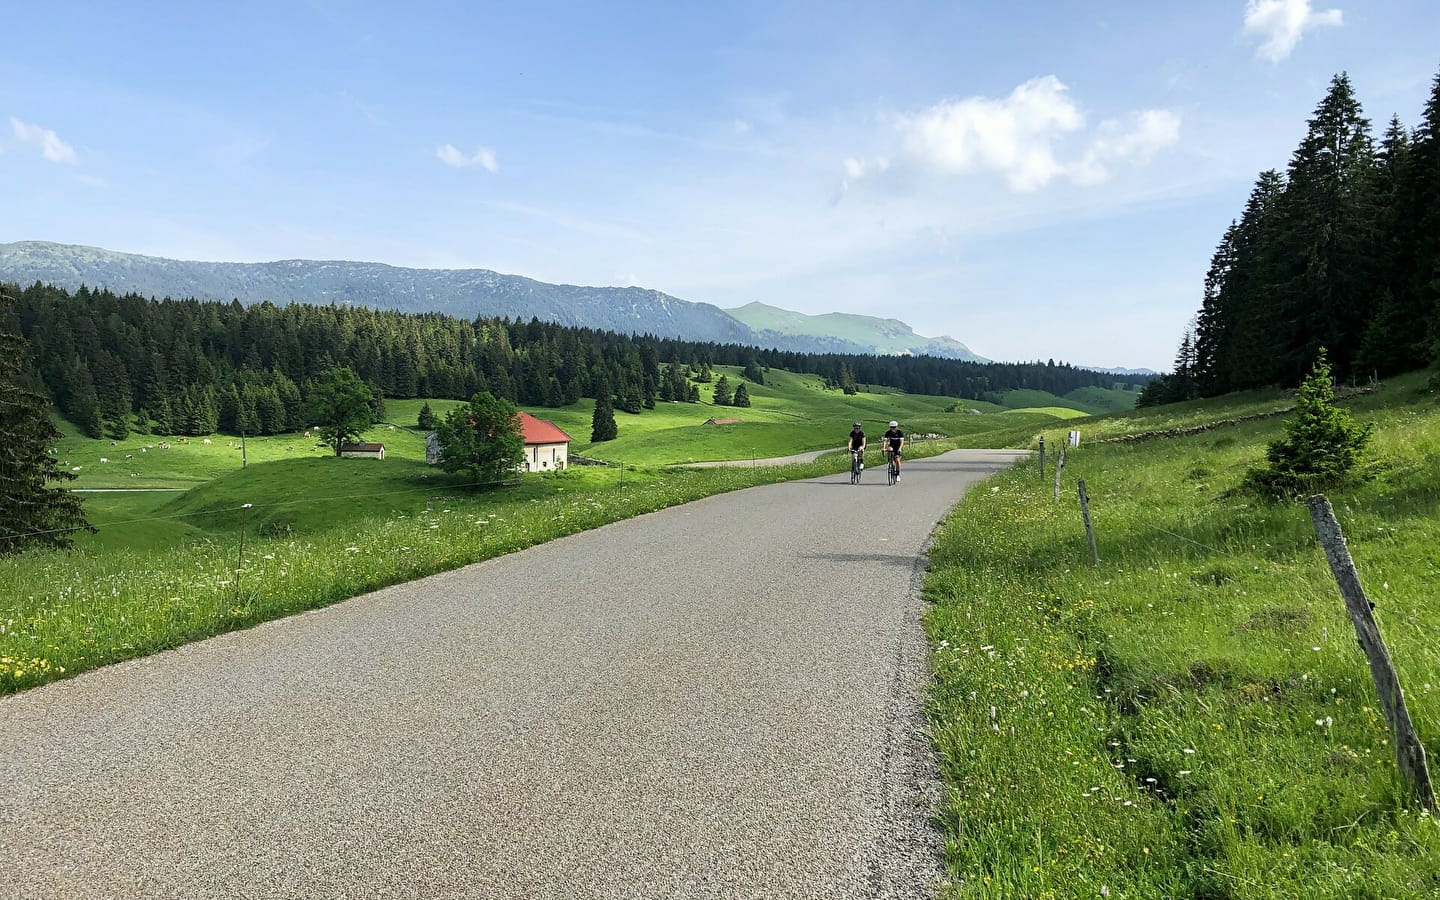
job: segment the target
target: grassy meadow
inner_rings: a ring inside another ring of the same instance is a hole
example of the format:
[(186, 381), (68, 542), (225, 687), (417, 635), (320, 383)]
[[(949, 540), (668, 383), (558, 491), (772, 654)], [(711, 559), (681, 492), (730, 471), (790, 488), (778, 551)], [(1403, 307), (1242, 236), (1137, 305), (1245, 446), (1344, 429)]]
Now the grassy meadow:
[[(17, 691), (87, 669), (344, 599), (366, 591), (456, 567), (651, 510), (755, 484), (842, 470), (848, 463), (838, 450), (856, 417), (879, 428), (892, 416), (903, 420), (908, 430), (949, 435), (914, 447), (917, 456), (963, 446), (1004, 446), (1026, 442), (1058, 415), (1040, 411), (952, 412), (953, 398), (863, 392), (853, 397), (821, 389), (817, 379), (773, 371), (766, 386), (755, 386), (753, 409), (718, 408), (705, 404), (665, 404), (639, 415), (617, 414), (621, 439), (592, 447), (587, 442), (593, 404), (532, 411), (566, 429), (575, 439), (572, 452), (625, 464), (621, 466), (574, 466), (562, 473), (532, 474), (497, 490), (479, 490), (424, 463), (424, 436), (411, 429), (424, 400), (388, 401), (386, 423), (363, 436), (387, 444), (386, 460), (340, 459), (314, 438), (299, 434), (247, 439), (242, 469), (239, 439), (221, 435), (184, 439), (138, 435), (116, 442), (83, 438), (65, 423), (57, 454), (85, 494), (86, 511), (99, 533), (79, 536), (71, 553), (29, 553), (0, 562), (0, 693)], [(838, 452), (805, 466), (687, 470), (670, 465), (693, 460), (776, 456), (831, 447)], [(710, 416), (742, 418), (737, 425), (703, 426)], [(456, 401), (431, 401), (442, 416)]]
[[(931, 715), (948, 791), (943, 815), (950, 882), (945, 896), (1055, 898), (1415, 898), (1440, 896), (1440, 827), (1406, 800), (1366, 663), (1303, 505), (1263, 503), (1237, 490), (1246, 467), (1263, 463), (1265, 443), (1280, 434), (1284, 416), (1248, 421), (1189, 436), (1104, 445), (1088, 441), (1270, 413), (1292, 402), (1277, 394), (1253, 394), (1092, 420), (1083, 427), (1088, 442), (1067, 454), (1061, 498), (1053, 496), (1053, 468), (1042, 481), (1034, 463), (1005, 473), (966, 499), (937, 535), (927, 589), (936, 678)], [(1433, 762), (1440, 757), (1440, 607), (1433, 598), (1440, 562), (1440, 400), (1414, 375), (1347, 402), (1359, 420), (1378, 425), (1367, 482), (1330, 494), (1406, 689), (1410, 713)], [(1087, 480), (1101, 564), (1091, 565), (1076, 498), (1076, 478)], [(1058, 428), (1045, 434), (1051, 448), (1064, 441)]]

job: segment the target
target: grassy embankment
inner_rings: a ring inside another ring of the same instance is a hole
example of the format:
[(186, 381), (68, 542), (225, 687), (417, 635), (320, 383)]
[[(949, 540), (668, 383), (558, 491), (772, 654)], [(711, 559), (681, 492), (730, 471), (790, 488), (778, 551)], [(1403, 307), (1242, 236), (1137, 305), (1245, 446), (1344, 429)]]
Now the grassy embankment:
[[(1440, 896), (1440, 826), (1407, 804), (1366, 664), (1303, 505), (1262, 503), (1236, 490), (1246, 467), (1262, 463), (1265, 444), (1281, 432), (1284, 416), (1248, 421), (1199, 434), (1127, 444), (1088, 444), (1068, 454), (1060, 501), (1032, 465), (1012, 470), (966, 500), (937, 537), (927, 591), (934, 603), (926, 625), (935, 646), (934, 724), (949, 792), (944, 812), (951, 896), (1054, 898), (1414, 898)], [(1330, 493), (1405, 686), (1412, 716), (1433, 762), (1440, 758), (1440, 606), (1433, 601), (1440, 560), (1440, 405), (1416, 375), (1349, 402), (1358, 419), (1377, 423), (1372, 480)], [(1257, 394), (1087, 422), (1087, 440), (1261, 414), (1290, 404), (1278, 395)], [(1090, 565), (1075, 497), (1075, 479), (1086, 479), (1102, 562)], [(1058, 447), (1064, 432), (1055, 429), (1046, 442)]]
[[(676, 403), (636, 416), (619, 413), (621, 440), (592, 447), (577, 442), (575, 452), (627, 462), (619, 468), (574, 467), (562, 474), (526, 476), (521, 485), (481, 493), (423, 463), (423, 440), (419, 434), (382, 425), (365, 436), (388, 445), (385, 461), (336, 459), (312, 438), (290, 434), (246, 441), (247, 468), (240, 470), (239, 441), (225, 436), (182, 441), (137, 435), (117, 444), (81, 438), (70, 428), (58, 449), (67, 467), (79, 467), (79, 488), (180, 488), (182, 493), (88, 494), (85, 507), (100, 534), (79, 537), (74, 553), (30, 553), (0, 562), (0, 693), (12, 692), (76, 672), (345, 599), (359, 593), (459, 566), (647, 511), (750, 485), (841, 471), (846, 463), (839, 453), (806, 466), (679, 471), (664, 466), (685, 459), (772, 456), (840, 445), (852, 419), (878, 423), (898, 415), (912, 431), (930, 430), (955, 436), (914, 447), (917, 456), (962, 446), (1005, 446), (1024, 440), (1057, 417), (1042, 412), (948, 413), (952, 398), (863, 393), (855, 397), (820, 390), (816, 380), (772, 371), (769, 385), (755, 387), (755, 407), (744, 411)], [(589, 403), (562, 410), (535, 410), (580, 438), (589, 437)], [(390, 402), (390, 420), (413, 422), (422, 400)], [(701, 426), (712, 414), (744, 418), (738, 426)], [(432, 400), (432, 408), (442, 414), (453, 402)]]

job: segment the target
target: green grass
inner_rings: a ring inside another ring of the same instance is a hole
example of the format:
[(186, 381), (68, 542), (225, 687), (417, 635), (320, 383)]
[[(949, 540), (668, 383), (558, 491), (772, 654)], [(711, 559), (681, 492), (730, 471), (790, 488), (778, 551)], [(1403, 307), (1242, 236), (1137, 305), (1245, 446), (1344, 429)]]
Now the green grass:
[(1071, 391), (1064, 395), (1066, 399), (1075, 403), (1086, 411), (1094, 413), (1127, 411), (1134, 409), (1140, 392), (1094, 387), (1082, 387)]
[[(387, 444), (386, 460), (341, 459), (302, 434), (247, 441), (248, 466), (241, 468), (235, 439), (212, 435), (211, 442), (141, 437), (117, 443), (84, 439), (69, 429), (61, 444), (62, 458), (81, 467), (79, 487), (186, 487), (183, 493), (87, 494), (86, 509), (99, 534), (78, 536), (72, 553), (25, 553), (0, 567), (0, 693), (16, 691), (77, 672), (344, 599), (359, 593), (452, 568), (636, 514), (746, 486), (842, 470), (849, 462), (838, 450), (804, 466), (667, 471), (663, 465), (692, 454), (735, 459), (750, 456), (752, 446), (772, 455), (840, 445), (854, 415), (878, 424), (888, 415), (900, 415), (912, 431), (949, 432), (953, 422), (960, 437), (913, 444), (911, 456), (925, 456), (963, 445), (1000, 446), (1027, 439), (1055, 417), (1022, 411), (984, 417), (942, 412), (954, 402), (946, 398), (862, 394), (852, 398), (821, 390), (815, 380), (774, 372), (774, 386), (759, 388), (755, 410), (722, 410), (679, 403), (621, 419), (626, 468), (572, 466), (567, 472), (524, 476), (518, 484), (481, 492), (423, 463), (423, 437), (402, 427), (379, 426), (365, 436)], [(590, 416), (589, 407), (534, 411), (578, 435)], [(404, 426), (417, 414), (423, 400), (388, 403), (387, 419)], [(696, 417), (740, 413), (742, 426), (699, 426)], [(431, 401), (438, 415), (455, 401)]]
[[(1060, 501), (1032, 465), (1012, 470), (970, 496), (944, 526), (933, 549), (927, 627), (935, 646), (932, 718), (948, 789), (944, 815), (951, 897), (1097, 897), (1165, 898), (1424, 897), (1440, 893), (1440, 827), (1406, 803), (1367, 668), (1303, 506), (1264, 504), (1235, 491), (1246, 467), (1262, 462), (1265, 443), (1280, 433), (1282, 416), (1180, 438), (1083, 447), (1069, 451)], [(1372, 480), (1331, 494), (1406, 688), (1410, 712), (1433, 760), (1440, 756), (1440, 610), (1431, 599), (1440, 561), (1440, 408), (1413, 376), (1349, 404), (1360, 419), (1378, 424)], [(1087, 434), (1133, 433), (1255, 414), (1285, 403), (1276, 395), (1251, 395), (1097, 420)], [(1102, 564), (1090, 566), (1075, 498), (1075, 478), (1087, 480)]]

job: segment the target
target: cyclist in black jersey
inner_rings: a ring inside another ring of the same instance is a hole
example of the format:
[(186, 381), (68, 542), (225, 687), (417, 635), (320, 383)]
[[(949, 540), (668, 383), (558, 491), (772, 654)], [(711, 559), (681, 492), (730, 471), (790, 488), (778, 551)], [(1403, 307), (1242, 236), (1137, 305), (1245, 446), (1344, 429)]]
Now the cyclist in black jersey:
[(864, 467), (864, 454), (866, 447), (866, 437), (860, 422), (855, 422), (847, 440), (847, 447), (850, 451), (852, 456), (851, 475), (851, 484), (858, 484)]
[(866, 449), (866, 436), (864, 431), (860, 422), (855, 422), (849, 435), (848, 440), (848, 448), (853, 451), (858, 450), (862, 452)]
[(890, 421), (888, 430), (882, 434), (883, 445), (888, 455), (893, 456), (897, 483), (900, 479), (899, 474), (905, 437), (904, 433), (899, 427), (897, 421)]

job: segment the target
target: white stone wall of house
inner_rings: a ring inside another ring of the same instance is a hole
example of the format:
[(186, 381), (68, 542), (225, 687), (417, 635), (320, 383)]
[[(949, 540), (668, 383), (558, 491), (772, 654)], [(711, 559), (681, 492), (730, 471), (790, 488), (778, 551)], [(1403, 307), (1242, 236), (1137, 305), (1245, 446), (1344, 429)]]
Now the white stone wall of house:
[(568, 466), (568, 443), (551, 443), (547, 444), (533, 444), (525, 446), (525, 457), (526, 471), (533, 472), (546, 472), (564, 469)]

